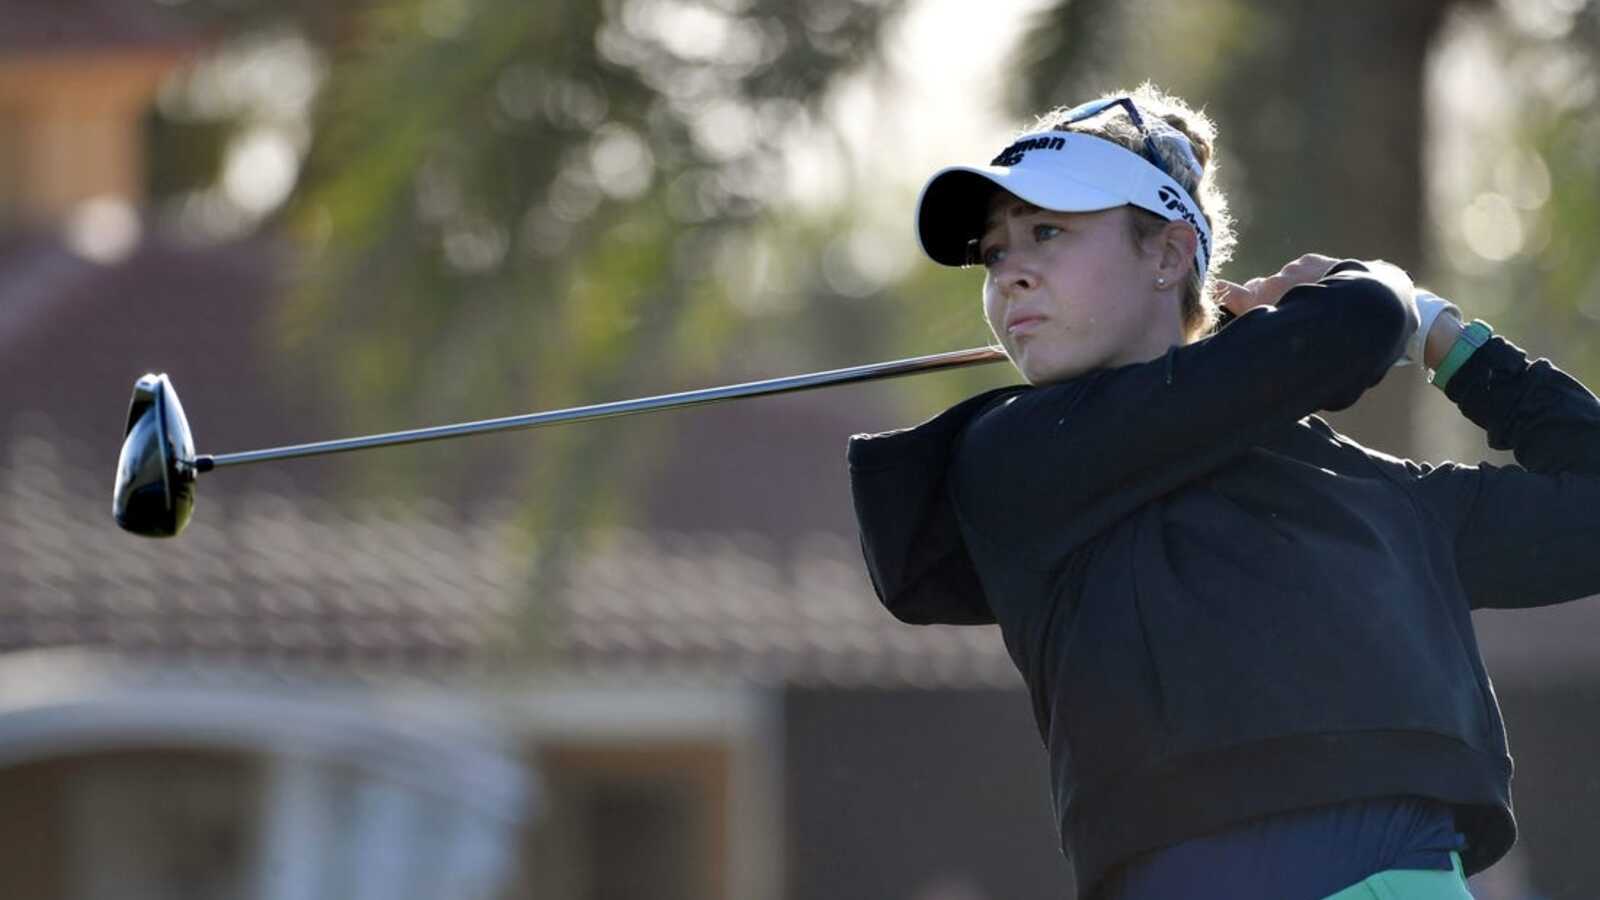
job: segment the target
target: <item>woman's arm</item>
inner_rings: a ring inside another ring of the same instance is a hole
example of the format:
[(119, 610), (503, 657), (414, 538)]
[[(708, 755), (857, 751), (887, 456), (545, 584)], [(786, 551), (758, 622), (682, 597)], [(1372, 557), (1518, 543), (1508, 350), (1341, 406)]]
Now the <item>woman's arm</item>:
[(1547, 474), (1566, 473), (1600, 474), (1600, 400), (1583, 385), (1542, 357), (1529, 363), (1523, 350), (1501, 337), (1493, 337), (1473, 354), (1449, 382), (1445, 393), (1469, 419), (1485, 430), (1487, 443), (1494, 449), (1512, 451), (1518, 463), (1530, 471)]
[(1512, 451), (1520, 465), (1421, 466), (1414, 469), (1422, 496), (1455, 535), (1458, 573), (1473, 607), (1525, 607), (1562, 602), (1600, 592), (1600, 404), (1592, 392), (1543, 358), (1529, 364), (1522, 349), (1496, 336), (1475, 351), (1449, 381), (1445, 393), (1471, 421), (1483, 428), (1490, 447)]
[(968, 427), (956, 462), (957, 505), (981, 531), (998, 526), (1012, 533), (1018, 521), (1049, 520), (1054, 542), (1076, 543), (1140, 505), (1230, 460), (1270, 432), (1316, 411), (1347, 408), (1384, 376), (1401, 352), (1417, 321), (1408, 278), (1403, 286), (1360, 262), (1344, 261), (1314, 283), (1290, 285), (1277, 304), (1249, 308), (1225, 328), (1200, 341), (1170, 349), (1163, 358), (1099, 371), (1062, 383), (1033, 389), (992, 407)]

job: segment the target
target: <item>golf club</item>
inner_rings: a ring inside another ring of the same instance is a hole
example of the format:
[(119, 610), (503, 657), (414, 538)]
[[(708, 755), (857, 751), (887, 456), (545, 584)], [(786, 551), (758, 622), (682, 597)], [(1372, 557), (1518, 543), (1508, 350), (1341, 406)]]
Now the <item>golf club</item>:
[(984, 347), (725, 386), (494, 419), (218, 455), (196, 455), (189, 425), (173, 385), (166, 374), (144, 374), (135, 384), (114, 486), (113, 512), (118, 525), (129, 532), (150, 537), (174, 537), (183, 530), (193, 513), (197, 475), (222, 467), (437, 440), (490, 432), (522, 429), (605, 418), (860, 382), (1006, 360), (1003, 350), (995, 347)]

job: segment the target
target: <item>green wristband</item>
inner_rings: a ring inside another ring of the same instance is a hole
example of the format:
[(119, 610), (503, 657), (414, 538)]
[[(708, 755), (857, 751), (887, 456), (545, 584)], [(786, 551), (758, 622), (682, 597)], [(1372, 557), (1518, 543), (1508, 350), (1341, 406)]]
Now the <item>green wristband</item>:
[(1430, 378), (1431, 383), (1442, 391), (1446, 389), (1449, 380), (1475, 351), (1485, 343), (1493, 334), (1491, 327), (1481, 319), (1476, 319), (1466, 326)]

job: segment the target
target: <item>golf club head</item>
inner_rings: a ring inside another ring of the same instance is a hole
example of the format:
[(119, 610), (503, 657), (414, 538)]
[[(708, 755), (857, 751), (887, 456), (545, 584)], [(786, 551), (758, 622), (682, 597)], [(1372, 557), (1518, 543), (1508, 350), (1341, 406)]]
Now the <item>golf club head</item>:
[(194, 444), (181, 404), (166, 374), (145, 374), (135, 384), (117, 470), (113, 501), (114, 518), (123, 530), (149, 537), (169, 537), (177, 535), (189, 521), (194, 506), (196, 472)]

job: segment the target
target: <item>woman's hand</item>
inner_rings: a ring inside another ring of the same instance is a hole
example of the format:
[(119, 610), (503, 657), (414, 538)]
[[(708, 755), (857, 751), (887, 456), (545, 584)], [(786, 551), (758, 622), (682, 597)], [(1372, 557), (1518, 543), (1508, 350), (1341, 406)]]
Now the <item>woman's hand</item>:
[[(1398, 367), (1420, 362), (1433, 369), (1448, 350), (1461, 328), (1459, 307), (1426, 291), (1418, 291), (1410, 277), (1404, 270), (1384, 260), (1363, 260), (1368, 272), (1392, 289), (1404, 306), (1407, 320), (1407, 342), (1404, 350), (1393, 364)], [(1275, 305), (1292, 287), (1321, 280), (1339, 260), (1315, 253), (1302, 255), (1270, 276), (1253, 278), (1241, 285), (1217, 278), (1219, 288), (1218, 301), (1237, 317), (1257, 306)]]
[(1216, 279), (1220, 289), (1218, 301), (1236, 316), (1258, 306), (1274, 306), (1287, 291), (1298, 285), (1319, 281), (1339, 261), (1334, 258), (1309, 252), (1287, 264), (1271, 276), (1253, 278), (1241, 285), (1222, 279)]

